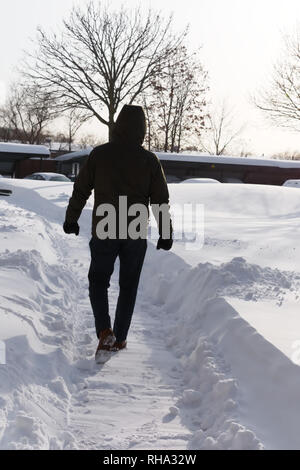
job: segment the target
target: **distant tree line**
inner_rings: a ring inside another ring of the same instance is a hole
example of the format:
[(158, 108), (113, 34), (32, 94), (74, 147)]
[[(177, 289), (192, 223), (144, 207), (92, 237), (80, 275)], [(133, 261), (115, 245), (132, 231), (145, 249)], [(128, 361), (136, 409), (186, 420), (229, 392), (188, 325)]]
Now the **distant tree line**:
[(296, 150), (292, 151), (288, 151), (277, 153), (272, 156), (272, 158), (276, 159), (293, 160), (300, 160), (300, 152)]

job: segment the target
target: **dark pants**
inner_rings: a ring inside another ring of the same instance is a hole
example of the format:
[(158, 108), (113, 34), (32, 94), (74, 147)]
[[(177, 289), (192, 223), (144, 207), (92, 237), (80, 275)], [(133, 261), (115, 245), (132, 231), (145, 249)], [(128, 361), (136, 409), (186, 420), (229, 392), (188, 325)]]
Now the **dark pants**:
[(118, 255), (120, 260), (119, 283), (119, 295), (117, 303), (113, 330), (116, 337), (117, 343), (126, 340), (133, 313), (140, 276), (147, 248), (147, 239), (103, 240), (94, 237), (90, 240), (91, 262), (88, 276), (89, 280), (89, 295), (95, 319), (96, 333), (98, 337), (101, 330), (111, 327), (111, 320), (109, 314), (108, 291), (111, 276), (114, 270), (114, 264)]

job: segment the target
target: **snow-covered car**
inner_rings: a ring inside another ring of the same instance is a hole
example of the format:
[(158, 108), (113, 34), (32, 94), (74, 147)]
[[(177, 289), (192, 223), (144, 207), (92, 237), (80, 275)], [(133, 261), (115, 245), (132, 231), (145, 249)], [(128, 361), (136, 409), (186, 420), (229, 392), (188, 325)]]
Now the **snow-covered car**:
[(167, 173), (166, 177), (167, 183), (180, 183), (181, 181), (181, 179), (173, 175), (168, 175)]
[(68, 174), (67, 177), (73, 182), (76, 180), (77, 176), (76, 174)]
[(34, 173), (23, 178), (25, 179), (36, 180), (55, 181), (67, 182), (71, 182), (70, 178), (69, 178), (62, 174), (46, 172), (43, 172), (39, 173)]
[(218, 180), (210, 178), (192, 178), (184, 180), (180, 183), (221, 183)]
[(284, 182), (283, 186), (288, 187), (300, 188), (300, 179), (289, 179)]

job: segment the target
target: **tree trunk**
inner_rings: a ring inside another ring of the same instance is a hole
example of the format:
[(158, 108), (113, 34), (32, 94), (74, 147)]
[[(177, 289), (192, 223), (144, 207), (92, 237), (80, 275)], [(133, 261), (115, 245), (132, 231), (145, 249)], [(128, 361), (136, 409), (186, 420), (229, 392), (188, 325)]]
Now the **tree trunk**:
[(109, 142), (113, 141), (112, 140), (112, 133), (114, 125), (114, 122), (113, 121), (109, 121), (108, 130), (108, 134)]
[(72, 148), (72, 139), (73, 141), (72, 136), (71, 128), (69, 126), (69, 133), (68, 140), (69, 152), (71, 152)]
[(168, 138), (169, 140), (168, 133), (168, 128), (166, 128), (165, 135), (164, 151), (164, 152), (168, 152)]
[(112, 140), (112, 132), (114, 127), (115, 121), (114, 123), (114, 118), (115, 112), (112, 106), (110, 106), (108, 110), (109, 111), (108, 128), (108, 132), (109, 142), (113, 141)]

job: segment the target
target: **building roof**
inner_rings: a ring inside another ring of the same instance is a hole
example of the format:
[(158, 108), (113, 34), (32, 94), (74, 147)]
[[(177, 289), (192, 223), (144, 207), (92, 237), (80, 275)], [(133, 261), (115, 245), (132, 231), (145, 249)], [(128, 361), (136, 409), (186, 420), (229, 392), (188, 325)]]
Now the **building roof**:
[[(209, 155), (201, 154), (186, 154), (154, 152), (161, 161), (179, 161), (192, 163), (196, 162), (218, 164), (234, 164), (252, 166), (268, 166), (286, 168), (300, 168), (300, 161), (290, 160), (285, 160), (261, 158), (243, 157)], [(56, 161), (79, 161), (83, 158), (89, 155), (93, 147), (89, 147), (81, 151), (69, 153), (55, 158)]]
[(26, 155), (31, 156), (33, 155), (50, 156), (50, 152), (48, 148), (46, 146), (40, 145), (19, 144), (17, 143), (6, 143), (0, 142), (0, 157), (1, 159), (1, 155), (5, 154), (20, 155)]
[(69, 153), (61, 155), (55, 158), (54, 160), (62, 162), (67, 162), (76, 161), (76, 160), (80, 161), (80, 159), (86, 157), (90, 154), (93, 149), (93, 147), (87, 147), (87, 148), (80, 151), (74, 152)]
[(17, 161), (28, 159), (33, 157), (37, 157), (42, 158), (42, 157), (49, 158), (50, 154), (49, 150), (47, 147), (40, 145), (31, 145), (12, 143), (6, 143), (0, 142), (0, 173), (12, 175), (15, 170), (15, 165)]
[(170, 153), (154, 152), (160, 160), (167, 161), (174, 161), (197, 162), (218, 164), (236, 164), (240, 165), (263, 166), (267, 166), (293, 168), (300, 168), (300, 161), (259, 158), (225, 156), (207, 155), (200, 154), (196, 155), (192, 154), (182, 154)]

